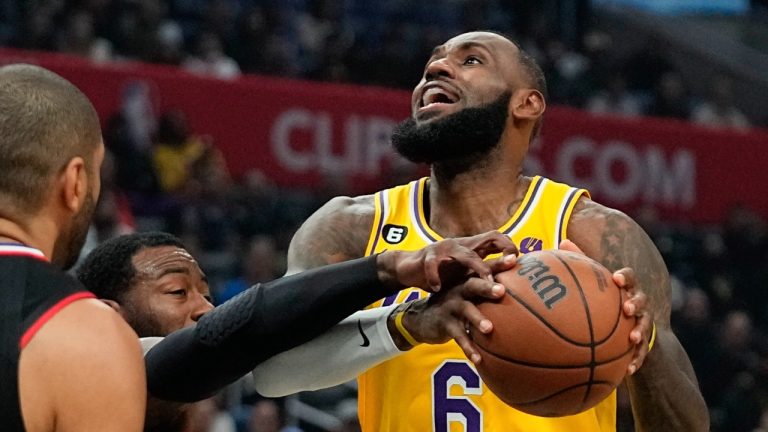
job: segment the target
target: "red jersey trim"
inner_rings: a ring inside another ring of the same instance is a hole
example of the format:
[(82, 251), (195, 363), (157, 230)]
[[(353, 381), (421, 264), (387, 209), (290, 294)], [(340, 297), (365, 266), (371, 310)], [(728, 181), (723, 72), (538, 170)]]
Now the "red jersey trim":
[(38, 259), (42, 261), (48, 262), (47, 258), (40, 250), (30, 247), (24, 245), (16, 244), (0, 244), (0, 256), (22, 256), (34, 258)]
[(67, 296), (51, 307), (34, 322), (23, 334), (19, 343), (20, 349), (24, 349), (34, 336), (46, 322), (50, 320), (54, 315), (73, 302), (79, 300), (89, 298), (95, 298), (94, 294), (90, 292), (79, 292)]

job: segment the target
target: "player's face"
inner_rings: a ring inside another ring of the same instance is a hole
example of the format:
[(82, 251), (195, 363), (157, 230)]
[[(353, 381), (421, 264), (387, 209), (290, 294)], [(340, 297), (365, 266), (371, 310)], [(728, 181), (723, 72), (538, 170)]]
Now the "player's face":
[(483, 32), (473, 32), (460, 35), (435, 48), (425, 67), (424, 76), (414, 90), (412, 97), (412, 116), (418, 125), (448, 116), (466, 108), (473, 108), (489, 104), (497, 100), (502, 94), (512, 91), (519, 83), (519, 63), (517, 59), (518, 49), (512, 42), (496, 34)]
[(56, 249), (54, 256), (61, 257), (59, 261), (64, 269), (69, 269), (74, 265), (78, 258), (81, 250), (85, 242), (88, 231), (96, 206), (100, 192), (101, 183), (100, 176), (100, 171), (105, 155), (105, 149), (103, 143), (100, 142), (96, 151), (94, 152), (92, 162), (92, 168), (89, 173), (89, 182), (87, 194), (79, 211), (73, 218), (69, 229), (63, 230), (61, 236), (57, 241)]
[(165, 336), (174, 331), (193, 324), (205, 313), (213, 308), (207, 279), (194, 258), (184, 249), (174, 246), (161, 246), (140, 249), (134, 256), (132, 262), (135, 270), (134, 283), (120, 307), (126, 319), (141, 337), (154, 336)]

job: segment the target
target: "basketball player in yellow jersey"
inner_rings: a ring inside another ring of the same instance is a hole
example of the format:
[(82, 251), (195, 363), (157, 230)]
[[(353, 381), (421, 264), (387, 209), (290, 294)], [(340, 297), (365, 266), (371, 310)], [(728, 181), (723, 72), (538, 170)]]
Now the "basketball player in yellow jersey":
[[(634, 269), (632, 298), (624, 304), (624, 313), (640, 318), (630, 337), (637, 347), (627, 381), (637, 431), (708, 431), (710, 419), (687, 355), (670, 328), (670, 279), (660, 254), (642, 229), (625, 214), (593, 202), (586, 192), (539, 177), (522, 176), (522, 164), (529, 145), (538, 132), (545, 108), (546, 82), (534, 60), (506, 37), (490, 32), (472, 32), (457, 36), (435, 48), (412, 95), (412, 116), (397, 127), (392, 140), (397, 151), (413, 162), (431, 164), (431, 177), (369, 196), (334, 198), (310, 218), (295, 235), (289, 251), (288, 264), (291, 273), (326, 264), (393, 249), (414, 249), (443, 238), (471, 235), (495, 229), (508, 234), (522, 252), (555, 247), (566, 237), (613, 272), (625, 267)], [(420, 345), (367, 371), (360, 378), (360, 420), (364, 431), (434, 431), (499, 432), (522, 431), (615, 431), (615, 401), (612, 397), (582, 415), (560, 418), (538, 418), (520, 413), (498, 401), (483, 384), (472, 365), (453, 342), (442, 345)], [(402, 350), (420, 342), (436, 343), (435, 323), (428, 312), (441, 301), (439, 295), (411, 302), (426, 295), (417, 290), (407, 290), (372, 305), (393, 308), (387, 327)], [(338, 359), (337, 369), (356, 361), (353, 355)], [(655, 344), (649, 353), (647, 349), (653, 325), (656, 330)], [(454, 317), (464, 313), (458, 305)]]

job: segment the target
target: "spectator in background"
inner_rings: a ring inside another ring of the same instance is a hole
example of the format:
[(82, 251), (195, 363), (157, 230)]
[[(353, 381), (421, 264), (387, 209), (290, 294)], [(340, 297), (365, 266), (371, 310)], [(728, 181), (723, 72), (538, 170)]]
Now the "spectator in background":
[(223, 407), (220, 402), (222, 398), (218, 397), (211, 398), (192, 404), (189, 409), (189, 428), (184, 432), (237, 432), (236, 424), (233, 417)]
[(707, 401), (712, 401), (720, 390), (713, 382), (709, 373), (718, 365), (716, 356), (711, 355), (717, 345), (717, 339), (710, 311), (710, 299), (703, 290), (697, 288), (687, 289), (685, 303), (679, 314), (674, 315), (673, 327), (683, 346), (690, 355), (693, 367), (696, 372), (703, 395)]
[(360, 432), (361, 430), (360, 423), (358, 419), (358, 406), (356, 398), (348, 398), (340, 401), (337, 405), (335, 410), (335, 414), (342, 424), (332, 432)]
[(762, 341), (758, 338), (749, 315), (744, 311), (736, 310), (728, 314), (723, 321), (718, 344), (719, 352), (718, 365), (706, 373), (713, 375), (717, 386), (717, 394), (712, 402), (714, 416), (713, 429), (719, 431), (748, 431), (758, 425), (760, 414), (760, 398), (767, 396), (764, 391), (757, 391), (755, 375), (759, 366), (758, 350)]
[(154, 52), (152, 61), (163, 64), (178, 65), (182, 63), (184, 55), (184, 40), (181, 27), (174, 21), (168, 20), (161, 24), (157, 31), (157, 39), (158, 49)]
[(56, 27), (54, 24), (54, 18), (56, 11), (53, 6), (43, 3), (34, 6), (30, 6), (26, 13), (22, 14), (25, 18), (15, 38), (12, 43), (13, 46), (24, 49), (51, 51), (56, 48)]
[(298, 428), (286, 426), (283, 413), (278, 404), (273, 399), (260, 399), (253, 406), (248, 424), (248, 432), (302, 432)]
[(230, 175), (221, 152), (212, 145), (207, 145), (199, 158), (192, 163), (184, 191), (184, 197), (182, 202), (180, 226), (177, 230), (195, 256), (200, 260), (202, 266), (206, 268), (212, 284), (217, 287), (228, 277), (235, 266), (237, 237), (235, 221), (231, 217), (233, 206), (233, 191)]
[(556, 39), (550, 39), (545, 45), (546, 60), (542, 66), (547, 76), (548, 84), (548, 90), (552, 102), (578, 106), (582, 106), (593, 91), (594, 85), (591, 72), (591, 62), (587, 57), (569, 47), (561, 41)]
[(592, 113), (604, 115), (613, 115), (623, 117), (637, 117), (644, 113), (641, 101), (628, 90), (626, 80), (622, 75), (616, 74), (608, 78), (606, 88), (591, 96), (587, 102), (586, 109)]
[(94, 25), (92, 15), (86, 11), (82, 10), (78, 10), (67, 16), (65, 29), (57, 35), (56, 46), (58, 51), (73, 54), (91, 59), (95, 61), (102, 62), (110, 60), (112, 56), (112, 48), (110, 42), (102, 38), (96, 37), (94, 30)]
[(279, 268), (278, 261), (277, 252), (273, 238), (265, 235), (253, 237), (248, 244), (241, 262), (241, 273), (238, 277), (231, 279), (225, 283), (223, 288), (219, 294), (215, 296), (216, 303), (219, 304), (224, 302), (250, 287), (256, 284), (273, 280), (283, 273), (283, 269)]
[(188, 58), (181, 66), (188, 71), (200, 75), (204, 75), (222, 79), (232, 79), (240, 76), (240, 69), (237, 62), (224, 53), (219, 36), (212, 32), (206, 32), (201, 35), (197, 44), (196, 55)]
[(669, 71), (663, 74), (655, 86), (652, 103), (647, 113), (653, 116), (673, 118), (685, 120), (690, 116), (690, 103), (688, 93), (682, 78), (678, 72), (674, 71)]
[(114, 183), (115, 161), (113, 155), (107, 149), (101, 169), (102, 188), (100, 197), (97, 203), (85, 243), (81, 250), (79, 262), (101, 243), (114, 237), (132, 233), (135, 229), (135, 223), (128, 198)]
[(691, 114), (691, 120), (699, 124), (719, 128), (733, 128), (742, 130), (749, 127), (750, 123), (746, 116), (737, 108), (733, 102), (734, 98), (732, 84), (730, 81), (724, 78), (719, 78), (714, 81), (710, 88), (710, 94), (707, 99), (695, 105)]
[(261, 70), (267, 59), (261, 48), (265, 45), (270, 33), (264, 9), (259, 5), (251, 5), (245, 12), (241, 14), (237, 24), (237, 35), (233, 45), (234, 57), (237, 61), (243, 73), (256, 73)]
[(239, 236), (243, 238), (250, 238), (257, 235), (273, 235), (285, 221), (282, 217), (283, 209), (280, 189), (260, 170), (253, 169), (247, 172), (243, 177), (236, 191), (233, 215), (237, 228)]
[(154, 166), (163, 192), (173, 194), (178, 194), (183, 192), (190, 177), (192, 165), (199, 161), (204, 155), (210, 144), (205, 142), (199, 137), (194, 135), (190, 132), (186, 116), (181, 110), (172, 110), (163, 114), (160, 118), (153, 155)]

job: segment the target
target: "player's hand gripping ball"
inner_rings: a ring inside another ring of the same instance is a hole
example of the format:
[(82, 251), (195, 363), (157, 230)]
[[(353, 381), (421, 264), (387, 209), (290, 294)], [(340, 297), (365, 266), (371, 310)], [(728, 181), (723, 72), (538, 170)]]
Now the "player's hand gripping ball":
[(494, 330), (488, 335), (470, 328), (471, 335), (483, 359), (476, 367), (488, 388), (507, 404), (521, 411), (540, 416), (563, 416), (576, 414), (594, 406), (608, 396), (622, 382), (635, 349), (628, 335), (636, 324), (636, 319), (623, 314), (622, 305), (628, 293), (616, 285), (607, 269), (585, 255), (559, 250), (532, 252), (520, 257), (516, 267), (496, 275), (496, 280), (506, 286), (507, 292), (501, 301), (478, 304), (479, 309), (493, 324)]

